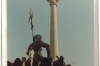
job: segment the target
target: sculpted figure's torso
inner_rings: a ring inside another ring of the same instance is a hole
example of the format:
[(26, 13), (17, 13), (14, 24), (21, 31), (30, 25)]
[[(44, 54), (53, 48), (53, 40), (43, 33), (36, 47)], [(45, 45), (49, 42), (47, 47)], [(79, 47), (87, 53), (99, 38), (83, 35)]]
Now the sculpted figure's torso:
[(33, 43), (32, 46), (32, 47), (34, 50), (34, 52), (39, 52), (40, 54), (42, 50), (41, 46), (37, 43), (38, 44)]
[(39, 61), (41, 61), (43, 57), (41, 53), (42, 49), (43, 48), (41, 47), (46, 48), (47, 53), (47, 57), (50, 57), (50, 49), (49, 44), (46, 43), (41, 40), (42, 37), (39, 35), (35, 35), (33, 38), (33, 44), (32, 42), (28, 48), (29, 51), (29, 47), (32, 47), (34, 51), (34, 58)]

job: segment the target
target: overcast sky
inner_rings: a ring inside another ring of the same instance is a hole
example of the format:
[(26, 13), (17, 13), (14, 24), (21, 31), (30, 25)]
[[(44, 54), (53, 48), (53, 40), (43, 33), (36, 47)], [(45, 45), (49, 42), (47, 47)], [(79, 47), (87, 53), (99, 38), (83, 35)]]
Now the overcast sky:
[[(64, 56), (65, 60), (65, 63), (68, 64), (70, 63), (73, 66), (94, 66), (94, 47), (93, 27), (93, 0), (60, 0), (57, 5), (57, 13), (58, 31), (58, 35), (59, 53), (60, 57), (61, 55)], [(8, 50), (8, 60), (12, 62), (17, 58), (19, 58), (21, 59), (23, 57), (29, 58), (28, 57), (26, 54), (27, 49), (30, 43), (32, 43), (32, 35), (30, 23), (28, 23), (29, 18), (29, 14), (30, 8), (30, 6), (33, 12), (33, 18), (34, 30), (33, 30), (35, 35), (38, 34), (42, 35), (43, 39), (43, 41), (50, 44), (50, 5), (46, 0), (6, 0), (8, 1), (7, 4), (7, 20), (8, 34), (7, 32), (8, 42), (7, 46)], [(44, 47), (42, 51), (43, 56), (46, 56), (46, 50)]]

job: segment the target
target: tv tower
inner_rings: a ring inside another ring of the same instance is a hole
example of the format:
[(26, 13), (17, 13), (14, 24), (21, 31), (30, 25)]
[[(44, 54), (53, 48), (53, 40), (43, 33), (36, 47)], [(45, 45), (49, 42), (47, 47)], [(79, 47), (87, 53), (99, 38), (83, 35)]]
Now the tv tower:
[(58, 36), (57, 23), (57, 10), (56, 12), (57, 2), (60, 0), (46, 0), (50, 3), (51, 11), (51, 16), (50, 29), (50, 53), (53, 60), (54, 62), (57, 58), (55, 57), (59, 55), (58, 52)]

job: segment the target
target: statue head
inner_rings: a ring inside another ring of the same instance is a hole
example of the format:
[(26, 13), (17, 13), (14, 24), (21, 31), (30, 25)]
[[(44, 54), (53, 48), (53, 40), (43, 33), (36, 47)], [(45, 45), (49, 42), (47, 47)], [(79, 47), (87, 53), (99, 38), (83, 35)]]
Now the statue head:
[(42, 38), (42, 36), (38, 34), (33, 37), (33, 42), (40, 41)]

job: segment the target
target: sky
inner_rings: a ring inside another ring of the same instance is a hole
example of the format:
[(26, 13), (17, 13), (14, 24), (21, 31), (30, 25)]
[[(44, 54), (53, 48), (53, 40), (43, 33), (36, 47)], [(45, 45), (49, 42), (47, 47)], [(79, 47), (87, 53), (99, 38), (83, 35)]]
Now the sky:
[[(73, 66), (94, 66), (94, 33), (93, 26), (94, 28), (93, 19), (94, 21), (93, 12), (93, 0), (60, 0), (57, 5), (57, 20), (58, 30), (58, 34), (59, 56), (64, 56), (66, 65), (67, 64), (71, 64)], [(32, 42), (32, 34), (31, 27), (30, 23), (28, 23), (29, 18), (29, 14), (30, 8), (32, 9), (33, 13), (33, 18), (34, 30), (33, 28), (34, 35), (38, 34), (42, 35), (42, 40), (47, 43), (50, 44), (50, 4), (45, 0), (7, 0), (7, 47), (8, 51), (7, 56), (9, 61), (14, 62), (14, 61), (16, 58), (20, 58), (21, 59), (23, 57), (29, 58), (28, 57), (26, 54), (27, 49), (28, 47)], [(43, 56), (46, 56), (46, 50), (44, 47), (42, 51)]]

